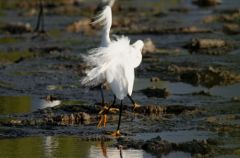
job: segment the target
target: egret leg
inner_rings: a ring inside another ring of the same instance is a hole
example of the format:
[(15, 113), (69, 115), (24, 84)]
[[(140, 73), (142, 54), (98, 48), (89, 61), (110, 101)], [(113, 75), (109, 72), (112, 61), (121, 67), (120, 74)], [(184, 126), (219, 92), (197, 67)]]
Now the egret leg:
[(136, 104), (136, 103), (130, 95), (128, 94), (127, 96), (130, 100), (133, 105), (133, 110), (134, 112), (135, 108), (139, 107), (141, 105)]
[(103, 90), (103, 85), (101, 85), (103, 84), (99, 85), (101, 97), (102, 101), (101, 102), (102, 107), (106, 106), (105, 105), (105, 102)]
[(45, 33), (45, 26), (44, 15), (45, 17), (44, 12), (44, 5), (42, 0), (41, 1), (41, 5), (40, 3), (41, 7), (41, 10), (40, 8), (41, 12), (41, 17), (42, 19), (41, 28), (40, 32), (43, 33)]
[(45, 28), (44, 13), (44, 2), (43, 0), (39, 0), (39, 11), (37, 21), (36, 28), (35, 26), (34, 32), (35, 32), (38, 34), (32, 38), (35, 38), (39, 36), (44, 35), (43, 38), (44, 38), (46, 31), (45, 33)]
[(122, 99), (121, 102), (120, 106), (119, 110), (120, 108), (119, 117), (117, 129), (112, 135), (117, 137), (121, 135), (120, 132), (120, 128), (122, 113), (123, 108)]
[(114, 99), (112, 103), (109, 107), (104, 106), (102, 110), (99, 112), (100, 116), (100, 120), (97, 126), (99, 129), (102, 125), (103, 123), (104, 127), (106, 127), (107, 119), (107, 115), (110, 110), (111, 112), (111, 107), (115, 104), (116, 100), (116, 96), (114, 94)]
[(42, 9), (41, 4), (42, 4), (41, 0), (38, 2), (39, 4), (38, 3), (39, 7), (39, 11), (37, 21), (36, 28), (35, 26), (34, 32), (38, 32), (39, 30), (40, 25), (41, 21)]

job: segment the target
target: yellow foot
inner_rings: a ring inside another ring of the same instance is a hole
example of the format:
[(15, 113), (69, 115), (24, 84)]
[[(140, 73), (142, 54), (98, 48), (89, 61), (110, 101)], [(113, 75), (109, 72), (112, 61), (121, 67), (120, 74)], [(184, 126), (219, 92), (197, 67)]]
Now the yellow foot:
[(120, 130), (116, 130), (118, 131), (113, 132), (111, 135), (115, 137), (117, 137), (121, 136)]
[(133, 111), (137, 108), (141, 107), (140, 106), (139, 104), (135, 103), (133, 106)]
[(104, 127), (106, 127), (107, 120), (107, 116), (105, 113), (104, 115), (100, 115), (100, 119), (97, 126), (99, 128), (101, 128), (103, 124)]

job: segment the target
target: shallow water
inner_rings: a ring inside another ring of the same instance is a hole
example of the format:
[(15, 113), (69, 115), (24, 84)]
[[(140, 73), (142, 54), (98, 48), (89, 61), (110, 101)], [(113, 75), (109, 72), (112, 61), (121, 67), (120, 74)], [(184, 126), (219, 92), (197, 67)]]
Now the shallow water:
[[(120, 151), (117, 147), (111, 147), (112, 142), (94, 142), (82, 141), (78, 137), (64, 136), (47, 136), (45, 137), (30, 137), (20, 138), (4, 139), (0, 139), (0, 158), (10, 158), (14, 157), (23, 158), (30, 158), (34, 156), (36, 158), (70, 158), (68, 157), (75, 158), (154, 158), (156, 157), (142, 150), (130, 149), (125, 149)], [(192, 156), (188, 153), (180, 152), (172, 152), (161, 157), (163, 158), (189, 158)]]
[(48, 101), (47, 100), (36, 97), (24, 96), (0, 96), (0, 114), (11, 114), (22, 113), (26, 113), (35, 111), (39, 109), (43, 109), (49, 107), (53, 107), (61, 104), (61, 102), (60, 100)]
[[(57, 54), (49, 54), (49, 56), (25, 61), (7, 66), (5, 69), (1, 69), (0, 81), (10, 82), (10, 86), (0, 87), (0, 117), (7, 114), (15, 114), (32, 112), (41, 109), (58, 105), (62, 103), (66, 103), (65, 97), (72, 102), (71, 98), (79, 101), (86, 100), (90, 101), (100, 99), (98, 91), (90, 92), (83, 94), (79, 85), (79, 76), (69, 69), (57, 69), (60, 64), (72, 65), (76, 64), (75, 55), (84, 52), (88, 49), (97, 44), (98, 39), (94, 37), (75, 33), (68, 33), (64, 31), (67, 26), (83, 17), (73, 16), (50, 15), (46, 17), (46, 29), (50, 31), (56, 31), (58, 35), (50, 35), (51, 39), (47, 41), (31, 41), (29, 37), (25, 35), (14, 43), (6, 44), (0, 44), (0, 50), (22, 50), (37, 46), (54, 45), (66, 47), (70, 47), (70, 51)], [(192, 4), (192, 0), (132, 0), (123, 2), (126, 7), (136, 6), (142, 9), (151, 9), (155, 13), (167, 13), (163, 17), (159, 17), (159, 27), (169, 27), (194, 26), (202, 28), (217, 28), (215, 33), (207, 34), (189, 34), (139, 35), (130, 35), (131, 39), (140, 39), (151, 38), (158, 48), (168, 48), (179, 49), (184, 44), (194, 38), (202, 37), (213, 38), (222, 38), (239, 40), (239, 36), (227, 36), (218, 32), (222, 27), (218, 24), (213, 24), (214, 26), (203, 25), (201, 21), (203, 17), (215, 14), (214, 10), (219, 10), (229, 8), (235, 8), (240, 6), (240, 1), (236, 0), (222, 0), (223, 4), (212, 8), (201, 8)], [(107, 143), (104, 145), (99, 142), (86, 142), (77, 137), (67, 136), (42, 136), (40, 137), (31, 137), (8, 139), (0, 139), (0, 158), (13, 158), (11, 157), (28, 158), (32, 157), (41, 158), (53, 158), (84, 157), (93, 158), (97, 157), (104, 158), (114, 158), (127, 157), (131, 158), (134, 157), (139, 158), (143, 157), (150, 158), (155, 157), (141, 150), (135, 150), (129, 149), (121, 151)], [(240, 84), (236, 84), (225, 86), (218, 86), (208, 89), (201, 86), (195, 86), (180, 82), (171, 82), (167, 81), (151, 82), (147, 79), (143, 78), (136, 78), (133, 97), (136, 97), (137, 101), (142, 104), (157, 104), (161, 103), (165, 104), (190, 105), (202, 105), (205, 101), (207, 106), (210, 99), (213, 103), (215, 108), (221, 100), (227, 101), (236, 96), (240, 96)], [(179, 131), (163, 131), (159, 133), (140, 133), (135, 138), (147, 140), (160, 135), (164, 139), (173, 142), (181, 142), (190, 141), (196, 139), (200, 140), (210, 138), (218, 138), (224, 142), (223, 148), (239, 148), (240, 139), (239, 134), (225, 135), (218, 135), (214, 132), (191, 130), (181, 130), (175, 129)], [(216, 64), (237, 68), (239, 50), (237, 50), (232, 56), (214, 57), (199, 55), (191, 55), (187, 53), (182, 56), (172, 56), (161, 59), (160, 62), (166, 60), (173, 63), (189, 61), (207, 65)], [(36, 16), (28, 17), (19, 16), (20, 10), (5, 10), (0, 22), (10, 22), (15, 21), (30, 22), (34, 27), (36, 20)], [(150, 98), (145, 97), (138, 91), (149, 87), (166, 88), (170, 91), (171, 95), (168, 99)], [(187, 158), (192, 156), (189, 153), (179, 152), (172, 152), (166, 155), (162, 155), (162, 158)], [(41, 98), (50, 94), (59, 96), (64, 99), (51, 102), (47, 101)], [(191, 94), (202, 90), (209, 91), (213, 96), (208, 97), (192, 96)], [(188, 13), (171, 12), (169, 9), (182, 7), (191, 9)], [(232, 120), (226, 124), (239, 124), (239, 120)], [(225, 155), (218, 158), (227, 157), (237, 157), (233, 155)], [(226, 110), (229, 104), (224, 104)], [(71, 59), (64, 59), (65, 55)], [(0, 33), (1, 38), (6, 36)], [(85, 1), (90, 3), (90, 0)]]
[[(199, 86), (193, 86), (189, 84), (181, 82), (174, 82), (164, 81), (152, 82), (151, 83), (149, 79), (139, 78), (135, 79), (134, 91), (139, 91), (143, 89), (151, 87), (161, 88), (165, 88), (172, 94), (169, 98), (170, 102), (172, 98), (172, 100), (183, 100), (187, 99), (183, 96), (202, 91), (206, 91), (215, 96), (221, 97), (229, 99), (233, 97), (240, 96), (240, 83), (226, 86), (217, 86), (210, 89), (207, 89), (203, 87)], [(67, 104), (69, 102), (73, 103), (78, 101), (68, 101), (60, 100), (48, 101), (44, 99), (37, 96), (0, 96), (0, 114), (26, 113), (35, 111), (39, 109), (43, 109), (49, 107), (53, 107), (59, 105), (63, 103)], [(189, 100), (190, 102), (192, 98), (188, 95)], [(142, 99), (141, 95), (138, 99)], [(197, 100), (193, 102), (197, 103)]]
[[(36, 158), (97, 158), (95, 157), (102, 158), (120, 158), (120, 150), (114, 147), (109, 147), (112, 142), (89, 142), (80, 140), (78, 137), (64, 136), (48, 136), (44, 137), (30, 137), (22, 138), (4, 139), (0, 139), (0, 158), (10, 158), (14, 157), (23, 158), (32, 158), (33, 156)], [(142, 157), (149, 158), (155, 158), (142, 150), (136, 150), (128, 149), (126, 150), (122, 150), (122, 158), (144, 158)]]
[(240, 87), (240, 83), (232, 84), (234, 85), (220, 86), (216, 86), (212, 88), (208, 89), (204, 87), (200, 86), (194, 86), (186, 83), (180, 82), (174, 82), (164, 81), (152, 82), (151, 83), (149, 79), (139, 78), (135, 80), (134, 90), (141, 90), (150, 87), (162, 88), (161, 89), (165, 88), (170, 91), (170, 93), (175, 95), (184, 94), (189, 94), (197, 92), (204, 91), (210, 92), (213, 96), (219, 96), (223, 97), (230, 98), (237, 96), (240, 96), (240, 90), (239, 92)]

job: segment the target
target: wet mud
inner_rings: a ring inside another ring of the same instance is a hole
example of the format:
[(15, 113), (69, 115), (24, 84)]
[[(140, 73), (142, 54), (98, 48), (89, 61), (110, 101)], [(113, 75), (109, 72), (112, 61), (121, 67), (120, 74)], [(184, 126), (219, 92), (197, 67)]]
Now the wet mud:
[[(224, 0), (220, 2), (216, 0), (178, 1), (172, 0), (167, 3), (152, 1), (139, 1), (138, 6), (132, 1), (117, 1), (113, 9), (114, 15), (112, 31), (112, 37), (123, 34), (129, 36), (132, 42), (138, 39), (144, 40), (143, 60), (141, 65), (136, 71), (136, 79), (132, 96), (140, 106), (134, 109), (129, 100), (124, 100), (124, 110), (121, 127), (122, 137), (116, 138), (110, 135), (116, 128), (118, 120), (118, 110), (109, 113), (107, 127), (97, 128), (101, 110), (100, 95), (98, 89), (82, 87), (80, 81), (87, 66), (82, 62), (81, 54), (98, 45), (100, 41), (99, 27), (95, 27), (90, 24), (97, 5), (90, 1), (49, 1), (45, 3), (46, 27), (46, 34), (40, 37), (34, 31), (38, 10), (36, 1), (15, 1), (0, 2), (0, 141), (11, 139), (39, 137), (43, 138), (51, 136), (61, 138), (72, 136), (88, 142), (114, 142), (107, 147), (125, 151), (131, 149), (142, 151), (150, 157), (178, 157), (187, 153), (187, 157), (220, 157), (226, 155), (239, 157), (240, 139), (240, 98), (240, 53), (239, 14), (240, 3), (233, 0)], [(106, 85), (104, 92), (106, 105), (110, 105), (113, 99), (113, 95)], [(113, 108), (119, 109), (119, 101)], [(23, 8), (16, 10), (17, 6)]]

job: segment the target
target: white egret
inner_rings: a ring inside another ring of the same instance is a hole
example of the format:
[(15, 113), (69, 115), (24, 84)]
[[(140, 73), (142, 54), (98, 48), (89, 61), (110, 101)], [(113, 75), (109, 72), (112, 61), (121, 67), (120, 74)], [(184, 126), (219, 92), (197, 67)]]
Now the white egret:
[[(110, 35), (110, 31), (112, 24), (112, 12), (111, 8), (113, 5), (115, 1), (116, 0), (102, 0), (102, 1), (99, 6), (102, 6), (97, 8), (102, 8), (104, 4), (105, 6), (105, 7), (102, 12), (98, 15), (93, 23), (94, 24), (100, 23), (103, 27), (100, 47), (108, 47), (111, 42)], [(107, 118), (107, 114), (115, 103), (116, 99), (115, 95), (114, 98), (114, 100), (111, 106), (107, 107), (105, 106), (103, 90), (102, 89), (104, 81), (105, 83), (106, 78), (104, 73), (97, 78), (103, 82), (96, 86), (96, 88), (97, 86), (100, 90), (102, 101), (101, 103), (103, 108), (99, 113), (101, 116), (100, 120), (98, 124), (98, 127), (101, 127), (103, 123), (104, 127), (106, 127)], [(138, 106), (129, 94), (128, 97), (132, 103), (133, 105), (133, 109), (137, 106)]]
[[(113, 5), (115, 1), (116, 0), (102, 0), (101, 6), (105, 5), (105, 9), (98, 15), (93, 23), (94, 24), (100, 23), (103, 27), (100, 47), (108, 47), (111, 42), (110, 36), (110, 32), (112, 24), (112, 12), (111, 8)], [(102, 106), (104, 107), (102, 111), (100, 113), (104, 114), (103, 115), (103, 117), (99, 122), (98, 127), (100, 127), (102, 122), (103, 122), (105, 128), (106, 124), (106, 116), (107, 118), (106, 112), (107, 114), (113, 104), (115, 104), (116, 97), (114, 95), (114, 100), (111, 106), (107, 108), (103, 105), (105, 105), (104, 100), (104, 96), (102, 88), (102, 84), (101, 84), (98, 86), (100, 89), (102, 100)], [(130, 95), (127, 95), (133, 105), (133, 109), (139, 105), (135, 103), (135, 102)], [(103, 82), (104, 83), (106, 79), (105, 78), (104, 73), (101, 77)]]
[[(120, 127), (122, 111), (122, 101), (127, 95), (135, 106), (135, 102), (132, 100), (131, 96), (133, 88), (134, 78), (134, 69), (140, 65), (142, 58), (141, 52), (144, 45), (143, 41), (139, 40), (130, 46), (130, 41), (126, 36), (119, 37), (115, 40), (111, 41), (109, 36), (112, 22), (112, 12), (110, 6), (106, 6), (102, 13), (101, 12), (94, 23), (102, 23), (103, 27), (101, 46), (90, 51), (89, 51), (88, 55), (84, 57), (85, 61), (92, 69), (86, 72), (87, 76), (83, 78), (82, 83), (84, 85), (91, 86), (95, 86), (104, 83), (105, 81), (110, 85), (111, 89), (114, 94), (114, 100), (113, 105), (115, 102), (115, 98), (118, 98), (121, 102), (119, 116), (118, 126), (116, 131), (113, 135), (120, 135)], [(99, 123), (101, 123), (101, 119)]]

